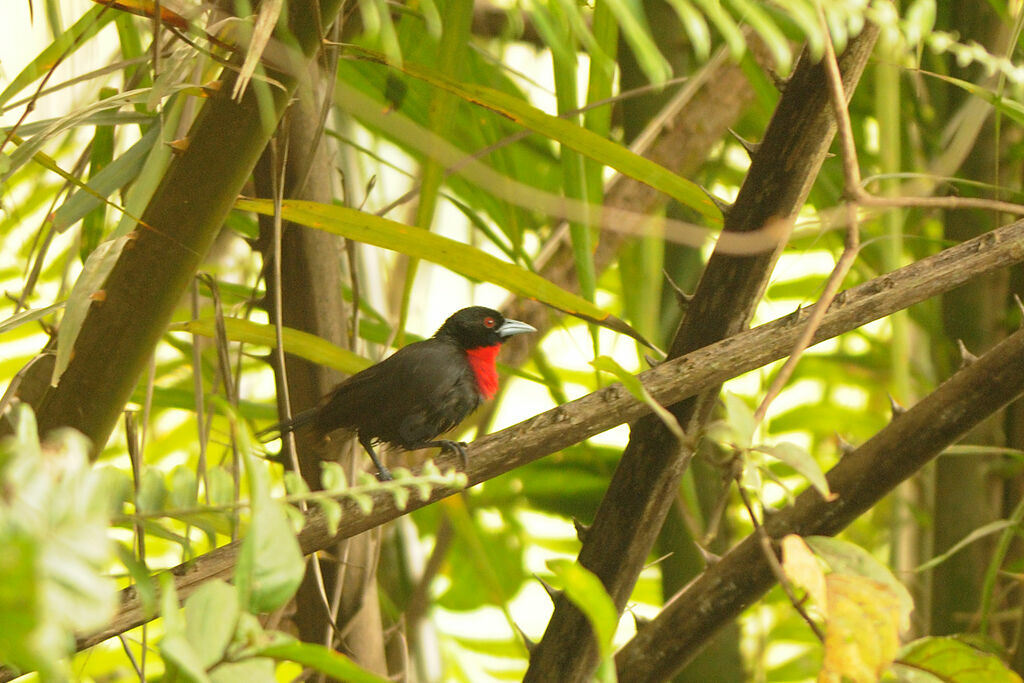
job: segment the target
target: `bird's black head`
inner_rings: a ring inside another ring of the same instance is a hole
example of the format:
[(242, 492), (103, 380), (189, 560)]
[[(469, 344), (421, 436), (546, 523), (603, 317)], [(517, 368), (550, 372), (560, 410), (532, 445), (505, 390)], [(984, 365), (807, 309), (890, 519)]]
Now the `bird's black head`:
[(480, 306), (474, 306), (462, 309), (451, 315), (436, 333), (435, 337), (447, 337), (456, 341), (462, 348), (467, 349), (498, 345), (509, 337), (519, 334), (537, 331), (534, 327), (522, 322), (504, 318), (498, 311)]

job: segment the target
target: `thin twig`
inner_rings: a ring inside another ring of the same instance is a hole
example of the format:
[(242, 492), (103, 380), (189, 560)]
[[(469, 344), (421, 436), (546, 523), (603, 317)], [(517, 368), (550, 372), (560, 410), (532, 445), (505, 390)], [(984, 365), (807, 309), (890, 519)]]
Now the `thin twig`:
[[(197, 442), (199, 452), (197, 464), (198, 475), (203, 484), (205, 503), (210, 504), (210, 487), (208, 475), (207, 458), (208, 435), (205, 424), (206, 411), (202, 365), (202, 343), (200, 335), (193, 335), (192, 340), (193, 385), (195, 405)], [(198, 319), (200, 315), (199, 279), (194, 277), (191, 289), (191, 310), (193, 319)]]
[(794, 608), (808, 625), (819, 641), (824, 641), (824, 635), (819, 627), (813, 620), (804, 608), (802, 602), (796, 595), (789, 580), (784, 571), (772, 545), (772, 540), (758, 520), (748, 494), (737, 475), (735, 480), (739, 494), (748, 514), (767, 562), (773, 574)]
[[(130, 459), (133, 479), (133, 506), (137, 511), (139, 507), (139, 495), (142, 485), (142, 470), (143, 456), (134, 411), (126, 411), (124, 415), (125, 419), (126, 444)], [(132, 663), (139, 675), (140, 681), (145, 680), (145, 671), (148, 633), (148, 624), (143, 624), (141, 632), (141, 647), (140, 662), (136, 663), (122, 634), (122, 644)], [(135, 539), (134, 548), (138, 560), (145, 568), (146, 564), (146, 537), (142, 520), (135, 520), (132, 526)]]

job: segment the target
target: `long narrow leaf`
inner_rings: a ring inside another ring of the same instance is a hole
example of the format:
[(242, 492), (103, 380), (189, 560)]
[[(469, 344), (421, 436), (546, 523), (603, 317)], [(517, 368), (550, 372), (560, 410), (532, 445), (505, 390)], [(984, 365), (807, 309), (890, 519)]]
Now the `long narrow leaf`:
[[(650, 347), (650, 343), (623, 321), (582, 298), (555, 285), (544, 278), (519, 266), (501, 260), (479, 249), (448, 238), (346, 207), (295, 200), (288, 200), (282, 203), (282, 217), (287, 220), (435, 263), (470, 278), (498, 285), (518, 295), (537, 300), (564, 312), (627, 335)], [(274, 208), (272, 200), (238, 199), (235, 208), (273, 216)]]
[(84, 44), (108, 23), (114, 19), (117, 13), (101, 7), (92, 7), (77, 22), (62, 33), (18, 74), (0, 94), (0, 112), (9, 100), (47, 72), (76, 49)]
[[(609, 166), (664, 193), (696, 211), (717, 225), (722, 221), (720, 212), (696, 184), (606, 138), (596, 135), (576, 124), (545, 113), (521, 99), (482, 85), (456, 82), (424, 66), (405, 62), (401, 68), (404, 73), (452, 93), (467, 101), (500, 114), (534, 131), (559, 142), (594, 160)], [(387, 65), (386, 57), (379, 53), (352, 46), (346, 46), (346, 52), (354, 57)], [(345, 107), (344, 101), (338, 103)]]
[[(371, 361), (348, 350), (335, 345), (315, 335), (290, 328), (283, 328), (283, 339), (285, 351), (309, 360), (317, 364), (351, 374), (361, 371), (370, 365)], [(271, 347), (276, 346), (276, 336), (273, 326), (242, 319), (226, 317), (224, 321), (226, 335), (229, 340)], [(183, 331), (211, 338), (216, 336), (215, 319), (211, 317), (173, 324), (168, 328), (172, 331)]]
[(102, 205), (106, 197), (135, 179), (143, 165), (149, 151), (158, 138), (160, 130), (154, 125), (145, 135), (120, 156), (90, 178), (84, 187), (76, 192), (56, 210), (52, 223), (56, 231), (63, 231), (85, 216), (89, 212)]

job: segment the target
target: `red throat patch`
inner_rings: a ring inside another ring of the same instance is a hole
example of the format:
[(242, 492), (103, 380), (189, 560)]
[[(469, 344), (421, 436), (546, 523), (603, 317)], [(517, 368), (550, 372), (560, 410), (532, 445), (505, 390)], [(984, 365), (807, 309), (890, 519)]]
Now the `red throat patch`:
[(495, 360), (501, 345), (494, 345), (470, 349), (466, 351), (470, 365), (474, 373), (479, 391), (487, 399), (492, 399), (498, 389), (498, 376), (495, 365)]

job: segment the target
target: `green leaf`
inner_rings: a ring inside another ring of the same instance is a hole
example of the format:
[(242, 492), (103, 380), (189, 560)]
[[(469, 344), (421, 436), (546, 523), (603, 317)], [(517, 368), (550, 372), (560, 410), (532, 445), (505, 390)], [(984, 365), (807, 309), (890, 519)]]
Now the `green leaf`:
[(202, 665), (197, 654), (183, 635), (168, 635), (163, 638), (159, 645), (159, 649), (170, 674), (170, 680), (184, 680), (193, 683), (209, 683), (210, 679)]
[(186, 637), (186, 625), (180, 609), (173, 579), (169, 574), (162, 574), (160, 578), (161, 590), (161, 611), (165, 634), (159, 645), (160, 652), (168, 669), (168, 673), (173, 681), (175, 675), (193, 683), (209, 683), (209, 678), (199, 657)]
[[(115, 126), (96, 126), (90, 150), (90, 166), (89, 175), (91, 180), (99, 175), (113, 160), (115, 140)], [(83, 262), (104, 237), (106, 219), (106, 205), (97, 205), (84, 216), (80, 236), (80, 257)], [(115, 95), (118, 90), (108, 87), (102, 87), (98, 96), (102, 99)]]
[(235, 584), (239, 587), (246, 609), (255, 613), (269, 612), (284, 604), (296, 590), (301, 579), (303, 566), (301, 557), (293, 531), (285, 511), (271, 500), (254, 506), (250, 529), (244, 538), (235, 570)]
[(760, 445), (752, 449), (765, 453), (788, 465), (809, 480), (811, 484), (821, 495), (827, 501), (833, 500), (835, 496), (830, 490), (824, 472), (812, 455), (802, 448), (791, 442), (781, 442), (774, 445)]
[(112, 498), (120, 501), (123, 478), (111, 476), (107, 468), (94, 468), (89, 459), (90, 445), (82, 435), (71, 430), (54, 431), (44, 446), (40, 445), (35, 417), (28, 404), (15, 403), (9, 417), (15, 432), (0, 442), (0, 504), (0, 601), (0, 662), (27, 669), (40, 669), (43, 680), (67, 678), (67, 666), (60, 661), (72, 654), (75, 633), (102, 627), (112, 617), (117, 602), (115, 582), (106, 574), (114, 557), (114, 547), (107, 535)]
[(701, 60), (707, 60), (710, 55), (711, 47), (711, 39), (710, 30), (703, 14), (693, 7), (689, 0), (667, 0), (668, 4), (673, 8), (684, 28), (696, 55)]
[(240, 612), (240, 607), (237, 589), (223, 581), (215, 579), (204, 583), (186, 600), (184, 608), (185, 628), (185, 637), (197, 655), (198, 661), (203, 668), (208, 668), (222, 659), (234, 635)]
[(103, 206), (103, 198), (109, 197), (114, 191), (127, 185), (137, 177), (151, 148), (158, 138), (161, 127), (154, 125), (144, 136), (116, 159), (91, 176), (85, 188), (80, 189), (70, 196), (54, 213), (52, 222), (55, 230), (64, 231), (91, 211)]
[(655, 84), (662, 84), (672, 76), (672, 68), (668, 61), (660, 52), (652, 37), (650, 28), (643, 13), (643, 3), (626, 0), (604, 0), (615, 16), (624, 37), (629, 44), (638, 63), (649, 80)]
[(51, 382), (57, 383), (70, 361), (75, 341), (91, 305), (103, 297), (103, 288), (108, 274), (113, 268), (122, 250), (131, 239), (128, 235), (102, 242), (88, 257), (81, 273), (75, 283), (66, 303), (66, 309), (58, 330), (57, 360)]
[(216, 467), (208, 470), (206, 479), (208, 487), (207, 493), (209, 497), (210, 504), (218, 506), (229, 505), (234, 501), (234, 481), (230, 472), (222, 467)]
[(276, 683), (277, 679), (275, 675), (275, 664), (273, 660), (268, 658), (249, 658), (242, 661), (223, 663), (214, 668), (210, 673), (210, 680), (214, 683), (237, 683), (241, 681), (248, 683)]
[[(285, 327), (281, 332), (286, 352), (306, 359), (319, 365), (339, 370), (347, 374), (354, 374), (368, 367), (372, 364), (368, 359), (309, 333)], [(227, 338), (232, 341), (254, 344), (276, 348), (276, 338), (274, 326), (237, 318), (226, 317), (223, 319)], [(210, 338), (216, 338), (216, 320), (212, 316), (199, 319), (171, 324), (168, 329), (174, 331), (183, 331)]]
[(38, 541), (25, 534), (5, 533), (3, 537), (4, 543), (4, 552), (0, 554), (0, 661), (26, 669), (32, 669), (41, 666), (49, 669), (48, 658), (50, 648), (54, 643), (38, 642), (37, 634), (42, 635), (40, 627), (44, 616), (40, 605), (39, 584), (35, 579), (39, 546)]
[(720, 0), (693, 0), (712, 22), (724, 39), (729, 48), (730, 53), (734, 60), (738, 60), (746, 50), (746, 42), (740, 29), (734, 18), (724, 9)]
[[(470, 278), (498, 285), (516, 294), (543, 302), (564, 312), (632, 337), (650, 347), (648, 342), (624, 322), (582, 298), (559, 287), (540, 276), (521, 267), (501, 260), (475, 247), (423, 230), (345, 207), (298, 200), (287, 200), (282, 204), (281, 213), (283, 219), (432, 262)], [(274, 204), (271, 200), (238, 199), (235, 208), (273, 216)]]
[(313, 501), (320, 509), (324, 516), (329, 535), (333, 536), (337, 534), (342, 516), (342, 508), (339, 502), (332, 498), (321, 496), (313, 499)]
[[(611, 167), (623, 174), (646, 184), (696, 211), (716, 225), (720, 225), (722, 218), (720, 212), (698, 185), (606, 138), (597, 135), (570, 121), (544, 113), (521, 98), (478, 84), (455, 81), (427, 67), (406, 62), (401, 68), (404, 73), (454, 94), (468, 102), (495, 112), (533, 131), (558, 142), (600, 163)], [(346, 46), (346, 53), (354, 57), (387, 65), (387, 60), (379, 53), (353, 46)], [(339, 105), (358, 116), (360, 112), (353, 111), (357, 103), (344, 101), (351, 95), (360, 96), (340, 82), (335, 98)]]
[(590, 362), (596, 369), (613, 374), (636, 399), (646, 404), (652, 411), (665, 425), (676, 438), (681, 440), (685, 437), (682, 428), (674, 415), (654, 399), (636, 376), (626, 370), (613, 359), (607, 356), (601, 356)]
[(775, 63), (775, 70), (780, 74), (789, 74), (792, 67), (792, 55), (789, 42), (770, 15), (765, 10), (760, 3), (749, 0), (731, 0), (737, 11), (738, 15), (756, 31), (770, 52)]
[(996, 655), (979, 650), (952, 637), (925, 637), (909, 643), (902, 649), (894, 666), (899, 671), (908, 671), (918, 673), (930, 674), (940, 681), (954, 681), (958, 683), (1021, 683), (1021, 677), (1005, 665)]
[(612, 644), (619, 617), (613, 602), (598, 577), (577, 563), (569, 560), (548, 560), (547, 566), (559, 580), (558, 588), (562, 589), (569, 600), (586, 615), (595, 633), (602, 661), (608, 658), (612, 655)]
[(251, 501), (252, 516), (249, 529), (242, 542), (235, 574), (235, 584), (238, 588), (242, 603), (249, 612), (258, 613), (273, 611), (289, 600), (297, 589), (305, 572), (305, 562), (294, 531), (289, 520), (287, 506), (271, 498), (269, 476), (265, 463), (253, 455), (254, 449), (251, 433), (243, 424), (234, 421), (234, 433), (244, 465)]
[(157, 608), (157, 597), (156, 582), (146, 566), (127, 545), (120, 543), (116, 546), (120, 561), (128, 571), (134, 588), (138, 596), (144, 615), (151, 617), (155, 615)]
[(50, 71), (56, 63), (66, 58), (77, 49), (87, 44), (93, 44), (88, 40), (118, 15), (107, 8), (94, 5), (73, 25), (56, 36), (55, 40), (41, 52), (11, 80), (7, 87), (0, 94), (0, 108), (7, 104), (10, 99)]
[(945, 552), (916, 567), (913, 571), (918, 572), (930, 569), (940, 564), (964, 548), (976, 541), (989, 535), (1000, 532), (1008, 528), (1016, 527), (1018, 523), (1011, 520), (998, 520), (986, 524), (972, 531)]
[[(115, 115), (112, 122), (109, 117), (96, 115), (108, 110), (114, 110), (132, 104), (144, 104), (152, 94), (146, 90), (132, 90), (118, 93), (108, 98), (83, 107), (75, 108), (69, 113), (50, 122), (32, 137), (24, 139), (12, 134), (10, 141), (16, 143), (17, 147), (9, 156), (10, 166), (0, 178), (0, 182), (6, 183), (14, 173), (30, 161), (34, 161), (64, 178), (81, 189), (88, 186), (77, 177), (63, 170), (54, 159), (42, 152), (43, 146), (60, 134), (70, 129), (85, 125), (109, 125), (122, 122), (120, 117)], [(182, 90), (192, 86), (178, 84), (173, 86), (173, 90)], [(26, 134), (27, 126), (20, 131)]]
[(23, 324), (44, 318), (65, 307), (65, 302), (59, 302), (54, 304), (40, 308), (24, 310), (0, 322), (0, 334), (3, 334), (16, 328)]
[(726, 422), (730, 430), (732, 440), (737, 447), (743, 449), (749, 449), (752, 445), (754, 434), (757, 428), (757, 424), (754, 419), (754, 413), (743, 399), (731, 392), (724, 392), (723, 397), (723, 402), (725, 406)]
[(1012, 99), (1005, 97), (985, 87), (961, 79), (932, 72), (920, 70), (920, 73), (939, 79), (956, 86), (971, 94), (981, 98), (987, 101), (1003, 114), (1019, 125), (1024, 125), (1024, 104)]
[(112, 234), (118, 236), (127, 234), (136, 228), (138, 221), (133, 217), (142, 215), (157, 187), (163, 178), (172, 159), (172, 148), (170, 144), (173, 140), (180, 124), (186, 101), (191, 102), (191, 97), (172, 97), (164, 106), (160, 115), (161, 125), (157, 126), (161, 132), (161, 140), (152, 146), (141, 170), (128, 187), (124, 201), (125, 211)]
[(254, 613), (270, 612), (286, 603), (294, 594), (302, 580), (305, 568), (302, 554), (287, 515), (281, 504), (271, 500), (265, 500), (260, 502), (253, 501), (253, 515), (250, 528), (243, 541), (236, 573), (236, 584), (242, 589), (247, 608)]
[[(372, 496), (352, 490), (349, 493), (349, 499), (359, 508), (361, 513), (365, 516), (372, 512), (374, 504)], [(360, 478), (364, 485), (372, 485), (376, 481), (369, 473), (361, 473)], [(365, 474), (365, 477), (361, 476)]]
[(171, 471), (170, 480), (170, 487), (168, 499), (169, 507), (173, 509), (183, 509), (195, 507), (198, 497), (198, 482), (194, 470), (184, 465), (178, 465)]
[(157, 468), (147, 467), (143, 471), (136, 498), (137, 511), (145, 513), (159, 512), (165, 509), (168, 492), (162, 473)]
[(293, 640), (288, 640), (256, 648), (255, 654), (285, 661), (295, 662), (305, 667), (310, 667), (331, 677), (351, 683), (388, 683), (389, 679), (381, 677), (364, 669), (345, 656), (318, 644), (301, 642)]
[(925, 37), (932, 33), (935, 27), (936, 13), (936, 0), (913, 0), (906, 8), (903, 13), (902, 23), (907, 43), (911, 45), (916, 45), (922, 42)]
[[(405, 510), (408, 504), (408, 501), (411, 495), (409, 489), (403, 486), (397, 486), (389, 489), (395, 503), (396, 508), (400, 510)], [(393, 471), (396, 481), (406, 480), (410, 478), (409, 471), (404, 468), (395, 468)]]
[(342, 491), (348, 488), (347, 480), (344, 469), (340, 464), (334, 461), (325, 461), (321, 463), (321, 482), (325, 490), (330, 491)]
[(826, 576), (827, 609), (823, 664), (820, 681), (838, 681), (844, 679), (855, 681), (878, 681), (890, 667), (898, 652), (899, 646), (900, 597), (890, 586), (859, 576), (832, 573)]
[(310, 490), (308, 485), (299, 473), (291, 470), (286, 470), (283, 475), (283, 480), (287, 494), (290, 496), (310, 494)]

